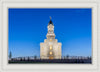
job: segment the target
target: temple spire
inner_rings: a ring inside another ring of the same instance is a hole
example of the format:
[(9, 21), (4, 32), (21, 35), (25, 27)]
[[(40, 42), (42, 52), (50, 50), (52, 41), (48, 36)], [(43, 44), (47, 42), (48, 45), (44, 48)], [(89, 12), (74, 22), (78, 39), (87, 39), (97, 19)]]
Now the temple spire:
[(53, 26), (53, 23), (51, 19), (51, 15), (50, 18), (50, 20), (48, 24), (48, 25), (52, 24)]
[(52, 19), (50, 15), (50, 21)]

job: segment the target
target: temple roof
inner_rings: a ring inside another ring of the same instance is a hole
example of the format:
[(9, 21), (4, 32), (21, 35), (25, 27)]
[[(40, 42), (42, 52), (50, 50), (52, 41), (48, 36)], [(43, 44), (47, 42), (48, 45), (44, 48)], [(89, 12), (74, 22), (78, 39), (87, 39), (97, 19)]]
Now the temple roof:
[(52, 24), (53, 26), (53, 23), (51, 19), (51, 18), (50, 16), (50, 20), (48, 24), (48, 25)]

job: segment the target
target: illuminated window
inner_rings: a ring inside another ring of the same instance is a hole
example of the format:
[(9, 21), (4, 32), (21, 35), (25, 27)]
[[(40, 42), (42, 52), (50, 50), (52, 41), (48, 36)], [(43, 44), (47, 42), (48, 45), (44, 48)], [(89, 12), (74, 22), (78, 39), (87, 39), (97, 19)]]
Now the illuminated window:
[(50, 42), (52, 42), (52, 39), (50, 39)]
[(44, 50), (44, 48), (42, 46), (42, 50)]
[(50, 45), (50, 50), (52, 50), (52, 45)]
[(49, 29), (52, 30), (52, 28)]
[(50, 52), (50, 55), (52, 55), (52, 52)]

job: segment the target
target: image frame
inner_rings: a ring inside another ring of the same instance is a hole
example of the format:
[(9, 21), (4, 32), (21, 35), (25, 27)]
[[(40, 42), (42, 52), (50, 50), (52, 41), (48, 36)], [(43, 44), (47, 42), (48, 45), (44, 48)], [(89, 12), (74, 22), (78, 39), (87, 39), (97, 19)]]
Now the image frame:
[[(8, 17), (7, 13), (8, 11), (7, 10), (10, 6), (10, 8), (13, 7), (13, 8), (16, 7), (16, 8), (19, 7), (23, 7), (21, 8), (25, 7), (26, 6), (27, 8), (27, 5), (26, 5), (24, 6), (24, 4), (31, 4), (30, 6), (28, 7), (32, 6), (32, 4), (34, 4), (36, 6), (34, 7), (39, 7), (40, 4), (44, 5), (44, 8), (46, 4), (47, 5), (51, 3), (8, 3), (3, 2), (2, 4), (3, 6), (2, 5), (3, 12), (2, 12), (3, 14), (2, 18), (4, 19), (2, 20), (3, 26), (3, 46), (2, 53), (3, 57), (2, 55), (2, 62), (1, 60), (2, 64), (3, 67), (1, 68), (4, 70), (25, 70), (26, 69), (27, 70), (42, 70), (40, 69), (45, 70), (45, 69), (49, 70), (50, 69), (55, 70), (59, 69), (58, 70), (75, 70), (73, 69), (78, 70), (76, 69), (82, 70), (82, 69), (86, 70), (91, 69), (89, 70), (96, 69), (98, 68), (97, 61), (97, 4), (96, 3), (52, 3), (57, 5), (58, 4), (63, 4), (62, 8), (63, 7), (64, 7), (65, 4), (67, 4), (67, 7), (71, 7), (71, 5), (76, 5), (76, 7), (80, 6), (80, 5), (84, 8), (85, 7), (89, 7), (90, 9), (90, 7), (95, 11), (92, 12), (93, 14), (93, 30), (94, 28), (93, 33), (94, 31), (93, 38), (94, 36), (93, 45), (94, 43), (93, 47), (93, 51), (94, 53), (95, 51), (95, 55), (93, 52), (93, 65), (94, 66), (88, 65), (88, 69), (84, 64), (84, 68), (83, 66), (81, 67), (80, 68), (78, 64), (78, 67), (75, 67), (75, 66), (71, 68), (70, 67), (66, 68), (62, 68), (62, 69), (60, 67), (56, 67), (59, 65), (55, 65), (55, 68), (54, 66), (51, 68), (43, 68), (43, 66), (44, 65), (38, 65), (41, 66), (42, 68), (39, 69), (38, 67), (39, 66), (35, 64), (33, 65), (38, 66), (34, 68), (32, 67), (28, 69), (25, 68), (27, 67), (23, 68), (21, 66), (23, 66), (24, 65), (19, 66), (20, 67), (19, 68), (15, 69), (17, 68), (14, 68), (14, 66), (18, 67), (18, 66), (19, 65), (15, 66), (17, 65), (8, 65), (6, 59), (7, 59), (6, 56), (7, 58), (7, 53), (8, 53), (6, 48), (7, 46), (6, 47), (7, 43), (5, 46), (5, 40), (9, 40), (7, 38), (7, 31), (6, 33), (7, 29), (7, 26), (6, 25), (8, 21), (6, 21), (5, 20), (6, 17), (6, 20), (8, 20), (7, 17), (8, 19), (7, 15)], [(29, 66), (34, 66), (32, 65), (31, 65)], [(47, 67), (46, 64), (45, 67)], [(95, 12), (96, 14), (93, 13)], [(51, 64), (50, 67), (52, 66)], [(95, 46), (95, 50), (94, 48)], [(20, 5), (17, 5), (18, 4)]]

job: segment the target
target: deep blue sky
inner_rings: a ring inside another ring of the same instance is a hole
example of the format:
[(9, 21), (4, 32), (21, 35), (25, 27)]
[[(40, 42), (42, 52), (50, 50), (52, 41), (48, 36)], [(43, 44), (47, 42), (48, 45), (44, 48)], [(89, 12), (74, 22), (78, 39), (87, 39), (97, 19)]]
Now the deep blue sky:
[(10, 8), (9, 10), (8, 8), (9, 14), (9, 25), (8, 32), (9, 36), (8, 39), (8, 43), (9, 53), (11, 50), (13, 57), (26, 56), (33, 56), (35, 55), (40, 56), (40, 42), (43, 42), (46, 38), (47, 30), (47, 26), (50, 19), (48, 18), (51, 16), (55, 27), (54, 30), (56, 36), (56, 40), (57, 38), (59, 43), (60, 41), (62, 44), (62, 56), (68, 55), (75, 56), (91, 56), (92, 54), (92, 41), (91, 43), (92, 35), (91, 37), (92, 33), (91, 31), (92, 29), (91, 11), (93, 11), (89, 8), (79, 8), (75, 9), (75, 8), (55, 9), (56, 8), (50, 9), (52, 8), (48, 9), (44, 8), (44, 9), (37, 8), (29, 9), (21, 9), (23, 8), (18, 9)]

